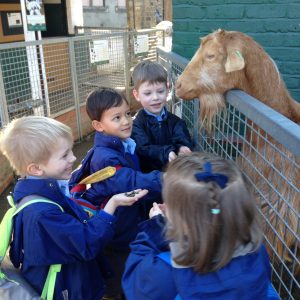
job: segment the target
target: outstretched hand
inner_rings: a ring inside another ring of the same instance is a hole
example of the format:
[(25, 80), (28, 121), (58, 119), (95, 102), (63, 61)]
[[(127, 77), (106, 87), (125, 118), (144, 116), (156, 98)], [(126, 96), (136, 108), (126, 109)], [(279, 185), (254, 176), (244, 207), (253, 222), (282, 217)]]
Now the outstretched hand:
[(115, 211), (117, 207), (122, 206), (130, 206), (132, 205), (148, 193), (148, 190), (144, 189), (136, 189), (136, 190), (129, 192), (117, 194), (111, 197), (110, 199), (104, 208), (104, 211), (110, 214), (114, 214)]

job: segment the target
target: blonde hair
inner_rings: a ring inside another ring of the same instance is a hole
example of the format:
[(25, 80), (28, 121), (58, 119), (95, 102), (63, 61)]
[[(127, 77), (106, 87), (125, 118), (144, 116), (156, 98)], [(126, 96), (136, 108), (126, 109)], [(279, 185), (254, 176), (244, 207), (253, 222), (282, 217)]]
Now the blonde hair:
[(19, 175), (23, 176), (26, 174), (26, 170), (29, 164), (34, 163), (47, 163), (59, 138), (63, 138), (67, 140), (71, 143), (73, 142), (72, 132), (70, 128), (62, 123), (51, 118), (39, 116), (26, 116), (12, 121), (0, 132), (0, 150), (7, 158), (12, 166)]
[[(244, 246), (251, 243), (253, 252), (259, 247), (262, 241), (262, 233), (260, 229), (255, 201), (245, 178), (234, 162), (207, 154), (193, 153), (180, 156), (170, 163), (164, 176), (163, 197), (168, 209), (168, 225), (166, 230), (167, 238), (178, 243), (181, 251), (174, 259), (178, 265), (192, 266), (195, 272), (210, 272), (220, 269), (232, 259), (234, 252), (238, 246)], [(211, 163), (212, 173), (224, 174), (228, 179), (226, 186), (222, 189), (216, 181), (197, 181), (195, 174), (204, 172), (203, 165), (207, 162)]]

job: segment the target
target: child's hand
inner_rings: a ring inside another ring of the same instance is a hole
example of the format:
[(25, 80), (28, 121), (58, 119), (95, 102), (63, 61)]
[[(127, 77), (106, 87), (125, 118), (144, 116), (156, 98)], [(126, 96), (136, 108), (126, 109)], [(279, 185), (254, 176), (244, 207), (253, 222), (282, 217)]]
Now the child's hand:
[(111, 197), (104, 208), (104, 211), (112, 215), (113, 215), (117, 207), (122, 206), (130, 206), (132, 205), (148, 193), (148, 190), (144, 189), (136, 189), (136, 190), (129, 192), (117, 194)]
[(190, 153), (192, 152), (189, 147), (185, 146), (181, 146), (179, 149), (178, 154), (179, 155)]
[(175, 152), (173, 151), (172, 150), (169, 154), (168, 158), (169, 160), (169, 162), (175, 159), (176, 159), (177, 156)]
[(155, 201), (153, 204), (153, 207), (150, 209), (149, 216), (150, 219), (154, 217), (155, 216), (160, 214), (164, 216), (165, 206), (164, 204), (157, 204)]

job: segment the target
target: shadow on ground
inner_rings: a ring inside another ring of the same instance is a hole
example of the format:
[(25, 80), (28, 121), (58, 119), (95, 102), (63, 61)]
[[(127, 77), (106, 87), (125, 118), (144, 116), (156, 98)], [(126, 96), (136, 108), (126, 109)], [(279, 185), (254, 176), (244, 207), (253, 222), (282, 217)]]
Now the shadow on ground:
[[(95, 135), (91, 134), (83, 139), (83, 140), (74, 144), (73, 152), (77, 159), (74, 165), (74, 169), (79, 165), (81, 161), (85, 156), (88, 150), (93, 146), (94, 136)], [(13, 188), (14, 188), (15, 182), (12, 182), (4, 192), (0, 196), (0, 219), (1, 221), (5, 213), (9, 207), (7, 200), (7, 195), (12, 192)]]

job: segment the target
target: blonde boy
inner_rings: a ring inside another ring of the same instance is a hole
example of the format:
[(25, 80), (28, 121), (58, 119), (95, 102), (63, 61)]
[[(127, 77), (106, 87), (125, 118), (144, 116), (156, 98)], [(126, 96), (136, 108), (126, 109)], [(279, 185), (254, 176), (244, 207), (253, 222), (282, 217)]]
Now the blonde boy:
[(15, 218), (13, 239), (10, 252), (10, 258), (15, 267), (21, 267), (22, 274), (37, 292), (41, 293), (50, 264), (62, 264), (62, 268), (57, 278), (54, 295), (56, 299), (101, 299), (104, 293), (104, 280), (103, 275), (107, 270), (102, 268), (104, 258), (101, 254), (102, 247), (113, 238), (115, 218), (113, 214), (118, 205), (131, 205), (148, 192), (142, 190), (133, 198), (127, 197), (123, 194), (113, 196), (99, 215), (89, 219), (85, 211), (68, 197), (68, 179), (70, 178), (75, 157), (72, 152), (73, 140), (71, 129), (65, 125), (51, 118), (34, 116), (30, 116), (14, 120), (1, 132), (0, 141), (0, 149), (20, 176), (14, 190), (14, 201), (19, 205), (33, 199), (46, 199), (56, 203), (62, 207), (63, 211), (56, 205), (43, 202), (32, 204), (23, 209)]

